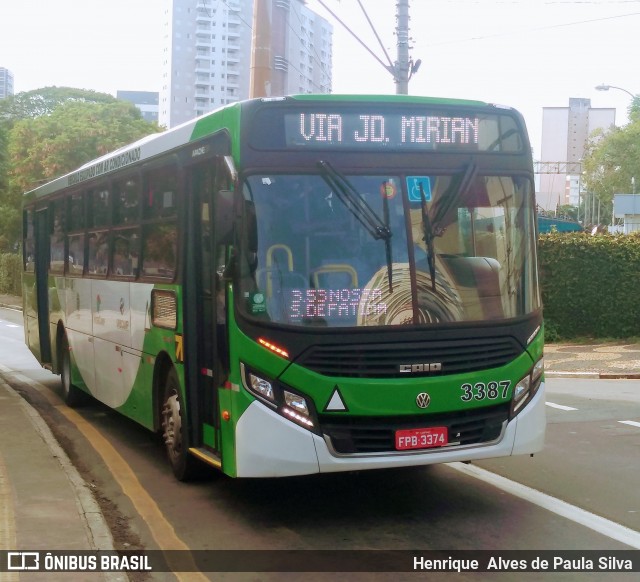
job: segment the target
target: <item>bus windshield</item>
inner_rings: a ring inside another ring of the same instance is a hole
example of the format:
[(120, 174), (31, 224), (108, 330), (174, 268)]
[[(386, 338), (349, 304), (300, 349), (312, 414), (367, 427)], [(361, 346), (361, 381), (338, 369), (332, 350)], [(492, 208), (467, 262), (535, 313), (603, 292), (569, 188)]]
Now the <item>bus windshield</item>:
[(473, 164), (456, 173), (420, 175), (388, 175), (369, 172), (342, 172), (321, 161), (316, 174), (261, 174), (248, 176), (244, 183), (245, 211), (254, 216), (243, 223), (250, 233), (245, 233), (241, 277), (241, 308), (245, 315), (281, 325), (340, 327), (418, 325), (510, 319), (528, 314), (540, 308), (535, 268), (534, 217), (531, 201), (531, 181), (527, 178), (504, 175), (481, 175)]

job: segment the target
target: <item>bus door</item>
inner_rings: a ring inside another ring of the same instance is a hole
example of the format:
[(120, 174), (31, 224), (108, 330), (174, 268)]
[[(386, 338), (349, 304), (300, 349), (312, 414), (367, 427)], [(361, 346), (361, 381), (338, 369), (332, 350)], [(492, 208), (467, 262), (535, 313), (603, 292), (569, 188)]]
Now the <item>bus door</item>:
[[(215, 194), (219, 181), (216, 161), (211, 159), (187, 169), (187, 182), (189, 186), (191, 203), (190, 224), (187, 230), (188, 248), (192, 249), (186, 261), (185, 292), (185, 315), (186, 335), (185, 354), (196, 353), (196, 359), (186, 362), (188, 377), (192, 386), (197, 386), (195, 391), (191, 388), (190, 398), (192, 418), (200, 419), (202, 434), (194, 434), (195, 442), (203, 442), (206, 448), (220, 451), (218, 439), (220, 423), (217, 391), (226, 379), (228, 367), (228, 355), (224, 289), (218, 271), (224, 262), (224, 247), (217, 245), (213, 228)], [(193, 349), (186, 348), (188, 343)], [(195, 432), (199, 427), (192, 427)], [(210, 438), (213, 432), (215, 439)]]
[(35, 251), (36, 255), (35, 266), (35, 289), (37, 301), (37, 328), (39, 336), (39, 341), (30, 341), (30, 348), (39, 350), (39, 360), (42, 365), (52, 363), (50, 334), (49, 329), (49, 296), (48, 275), (50, 255), (50, 230), (49, 210), (45, 208), (35, 212)]

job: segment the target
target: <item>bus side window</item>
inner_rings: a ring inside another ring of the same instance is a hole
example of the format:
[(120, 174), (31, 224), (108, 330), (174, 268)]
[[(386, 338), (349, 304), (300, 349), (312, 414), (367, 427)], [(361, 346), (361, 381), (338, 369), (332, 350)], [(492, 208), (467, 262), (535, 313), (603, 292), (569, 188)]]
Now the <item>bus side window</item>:
[(85, 197), (83, 192), (74, 192), (67, 199), (67, 208), (68, 212), (67, 229), (67, 248), (68, 256), (67, 273), (71, 275), (82, 276), (84, 271), (85, 249), (85, 236), (84, 232), (78, 232), (84, 230), (86, 224), (85, 219)]
[(98, 227), (107, 226), (109, 223), (110, 193), (106, 185), (99, 186), (89, 192), (89, 226)]
[(142, 257), (141, 274), (146, 277), (168, 279), (173, 280), (177, 271), (177, 242), (178, 236), (176, 220), (177, 215), (178, 183), (177, 178), (178, 172), (176, 164), (171, 163), (163, 167), (150, 169), (145, 176), (143, 199)]
[(82, 275), (84, 268), (84, 250), (85, 234), (78, 234), (76, 235), (69, 236), (68, 263), (68, 273), (71, 275)]
[(85, 228), (85, 200), (84, 193), (78, 192), (71, 195), (68, 200), (69, 212), (68, 230), (73, 232), (74, 231), (80, 230)]
[(113, 242), (112, 271), (113, 275), (120, 277), (134, 277), (137, 275), (138, 263), (138, 247), (139, 241), (138, 228), (131, 229), (113, 230)]
[(23, 246), (23, 250), (24, 268), (25, 272), (35, 272), (35, 246), (34, 211), (30, 209), (24, 211), (23, 218), (23, 235), (24, 239)]
[(105, 276), (107, 272), (108, 262), (108, 234), (105, 230), (98, 232), (93, 232), (89, 234), (88, 265), (88, 273), (92, 275), (98, 275)]
[(50, 239), (50, 272), (61, 275), (64, 271), (65, 257), (65, 207), (64, 200), (57, 200), (52, 202), (50, 207), (52, 222), (52, 227)]
[(114, 200), (114, 225), (129, 225), (137, 223), (139, 219), (140, 195), (140, 181), (138, 175), (133, 175), (121, 180), (116, 181), (113, 186)]
[(147, 176), (144, 202), (143, 219), (153, 219), (165, 217), (175, 216), (177, 207), (177, 168), (173, 164), (159, 169), (150, 170)]
[(142, 271), (144, 276), (151, 277), (157, 277), (169, 279), (173, 279), (176, 271), (177, 255), (177, 228), (174, 222), (163, 222), (144, 226), (143, 231), (143, 258)]

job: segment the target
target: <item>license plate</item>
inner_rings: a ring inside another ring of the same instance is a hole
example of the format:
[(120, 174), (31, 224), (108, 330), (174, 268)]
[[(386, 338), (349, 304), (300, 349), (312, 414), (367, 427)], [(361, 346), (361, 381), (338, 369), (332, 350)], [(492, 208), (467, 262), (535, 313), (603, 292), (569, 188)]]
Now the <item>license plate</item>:
[(396, 431), (395, 436), (395, 442), (396, 450), (402, 450), (421, 449), (439, 447), (448, 444), (448, 432), (447, 427), (432, 427), (428, 428), (422, 428)]

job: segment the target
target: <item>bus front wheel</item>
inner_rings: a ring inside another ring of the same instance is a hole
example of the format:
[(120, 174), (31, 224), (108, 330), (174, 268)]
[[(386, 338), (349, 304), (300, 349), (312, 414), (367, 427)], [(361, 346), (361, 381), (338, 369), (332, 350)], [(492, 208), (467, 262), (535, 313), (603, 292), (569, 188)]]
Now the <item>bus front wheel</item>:
[(176, 478), (181, 481), (188, 481), (199, 475), (200, 463), (188, 452), (188, 437), (182, 398), (180, 394), (179, 382), (175, 369), (171, 369), (166, 377), (161, 415), (162, 423), (162, 435), (170, 465)]

